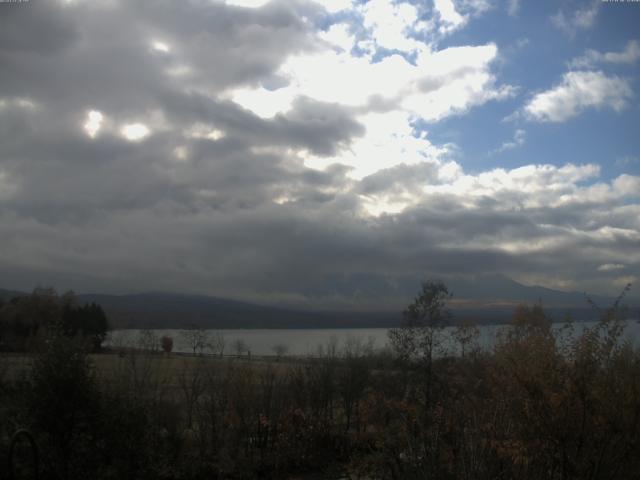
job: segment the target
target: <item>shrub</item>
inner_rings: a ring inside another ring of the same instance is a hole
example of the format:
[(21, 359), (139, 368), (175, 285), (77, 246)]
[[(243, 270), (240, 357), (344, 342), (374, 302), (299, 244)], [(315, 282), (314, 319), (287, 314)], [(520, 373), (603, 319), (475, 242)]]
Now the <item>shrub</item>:
[(162, 338), (161, 336), (161, 347), (163, 351), (167, 354), (171, 354), (173, 347), (173, 340), (171, 337), (167, 336), (163, 336)]

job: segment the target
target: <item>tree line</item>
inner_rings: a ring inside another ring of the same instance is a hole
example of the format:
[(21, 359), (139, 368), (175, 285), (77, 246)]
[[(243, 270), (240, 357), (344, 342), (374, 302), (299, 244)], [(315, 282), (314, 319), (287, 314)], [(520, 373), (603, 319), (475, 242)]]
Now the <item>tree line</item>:
[(67, 337), (78, 337), (86, 341), (92, 351), (98, 351), (107, 334), (109, 327), (107, 317), (101, 306), (95, 303), (80, 304), (74, 293), (70, 291), (60, 295), (52, 288), (36, 288), (30, 295), (18, 296), (6, 301), (0, 300), (0, 350), (13, 351), (27, 351), (36, 349), (38, 343), (44, 341), (54, 330)]

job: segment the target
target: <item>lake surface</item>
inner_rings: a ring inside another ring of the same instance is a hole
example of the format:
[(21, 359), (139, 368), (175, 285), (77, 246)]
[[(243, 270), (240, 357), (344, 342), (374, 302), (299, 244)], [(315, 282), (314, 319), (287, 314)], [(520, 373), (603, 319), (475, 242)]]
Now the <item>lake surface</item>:
[[(239, 329), (205, 330), (208, 341), (212, 343), (216, 335), (222, 335), (225, 343), (224, 355), (235, 354), (235, 342), (242, 341), (245, 345), (245, 356), (249, 351), (253, 355), (275, 355), (276, 346), (283, 346), (287, 355), (304, 356), (309, 355), (314, 356), (333, 347), (339, 353), (348, 345), (370, 345), (375, 349), (383, 349), (388, 347), (388, 328), (354, 328), (352, 329)], [(105, 346), (115, 346), (136, 347), (145, 334), (158, 341), (163, 335), (173, 338), (173, 351), (179, 353), (191, 353), (187, 331), (176, 329), (135, 330), (135, 329), (112, 331), (105, 342)], [(503, 325), (478, 326), (479, 333), (478, 344), (481, 348), (488, 349), (494, 345), (498, 332), (506, 327)], [(448, 327), (443, 330), (443, 342), (446, 354), (457, 354), (459, 347), (452, 336), (455, 327)], [(640, 322), (629, 319), (624, 336), (636, 345), (640, 347)], [(574, 323), (576, 336), (586, 327), (593, 326), (595, 322)], [(564, 324), (556, 323), (553, 329), (560, 329)]]

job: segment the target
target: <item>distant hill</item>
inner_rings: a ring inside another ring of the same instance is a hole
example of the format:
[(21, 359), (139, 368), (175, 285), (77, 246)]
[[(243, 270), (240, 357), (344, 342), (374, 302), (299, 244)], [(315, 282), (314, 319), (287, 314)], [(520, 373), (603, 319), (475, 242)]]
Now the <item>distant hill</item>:
[(26, 293), (18, 291), (10, 290), (6, 290), (0, 289), (0, 300), (5, 301), (7, 301), (13, 298), (21, 296), (26, 295)]
[[(478, 305), (532, 303), (541, 299), (546, 306), (563, 307), (585, 306), (587, 301), (583, 292), (565, 292), (538, 286), (527, 286), (519, 283), (506, 276), (498, 274), (483, 274), (472, 276), (447, 276), (442, 278), (456, 302)], [(417, 292), (422, 279), (414, 275), (389, 278), (382, 275), (362, 273), (346, 275), (329, 275), (316, 287), (299, 292), (311, 298), (325, 297), (360, 298), (370, 302), (380, 298), (406, 298), (405, 302), (413, 298)], [(614, 299), (602, 296), (590, 295), (596, 303), (606, 305)]]
[(79, 295), (80, 301), (95, 302), (103, 306), (114, 326), (122, 328), (137, 328), (144, 327), (167, 328), (185, 327), (193, 325), (210, 328), (324, 328), (389, 326), (398, 323), (399, 314), (379, 313), (360, 313), (318, 312), (286, 309), (206, 296), (153, 293), (126, 295), (107, 295), (101, 294)]
[[(495, 274), (493, 275), (480, 275), (473, 277), (453, 277), (448, 280), (449, 288), (455, 298), (478, 301), (482, 303), (533, 303), (541, 300), (545, 306), (560, 308), (565, 307), (583, 307), (587, 305), (586, 294), (582, 292), (566, 292), (538, 286), (529, 286), (523, 285), (503, 275)], [(606, 306), (612, 303), (615, 299), (598, 295), (588, 295), (599, 306)]]
[[(104, 308), (113, 328), (179, 328), (193, 325), (209, 328), (334, 328), (389, 327), (400, 324), (402, 308), (415, 296), (419, 282), (407, 278), (405, 282), (396, 283), (393, 289), (397, 299), (406, 297), (407, 301), (400, 306), (394, 304), (376, 311), (320, 311), (301, 308), (296, 309), (258, 304), (206, 296), (163, 293), (149, 293), (120, 295), (100, 294), (82, 294), (77, 296), (81, 302), (96, 302)], [(510, 319), (517, 304), (542, 301), (546, 311), (555, 319), (562, 320), (568, 313), (577, 321), (595, 319), (598, 313), (587, 304), (584, 293), (565, 292), (534, 286), (526, 286), (501, 275), (486, 275), (474, 278), (454, 277), (445, 279), (453, 295), (452, 312), (456, 321), (470, 320), (480, 324), (503, 323)], [(361, 276), (355, 279), (343, 278), (332, 286), (344, 294), (355, 288), (365, 300), (369, 291), (366, 283), (375, 284), (374, 294), (383, 288), (379, 279), (373, 281)], [(4, 300), (27, 293), (0, 289), (0, 298)], [(614, 299), (600, 296), (593, 296), (593, 301), (602, 306), (609, 306)]]
[[(122, 295), (100, 294), (81, 294), (76, 296), (81, 303), (94, 302), (102, 306), (108, 317), (112, 328), (179, 328), (193, 326), (208, 328), (334, 328), (387, 327), (397, 325), (401, 317), (399, 312), (323, 312), (286, 309), (206, 296), (160, 293), (143, 293)], [(0, 298), (7, 300), (14, 297), (28, 295), (28, 293), (0, 289)]]

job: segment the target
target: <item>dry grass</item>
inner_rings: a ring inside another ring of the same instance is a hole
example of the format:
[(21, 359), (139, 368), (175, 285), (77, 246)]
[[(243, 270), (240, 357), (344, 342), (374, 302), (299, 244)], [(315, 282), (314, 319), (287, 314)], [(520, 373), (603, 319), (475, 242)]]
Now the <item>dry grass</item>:
[[(260, 357), (244, 358), (208, 356), (196, 356), (184, 354), (163, 354), (131, 351), (123, 354), (113, 353), (90, 354), (89, 358), (100, 381), (114, 381), (117, 377), (134, 370), (162, 382), (165, 387), (172, 388), (179, 388), (182, 378), (200, 369), (225, 371), (230, 368), (251, 368), (259, 372), (268, 368), (275, 369), (277, 374), (284, 373), (303, 360), (298, 359), (278, 359), (274, 357)], [(26, 353), (0, 353), (0, 381), (6, 381), (11, 382), (22, 379), (27, 379), (33, 363), (34, 355)]]

